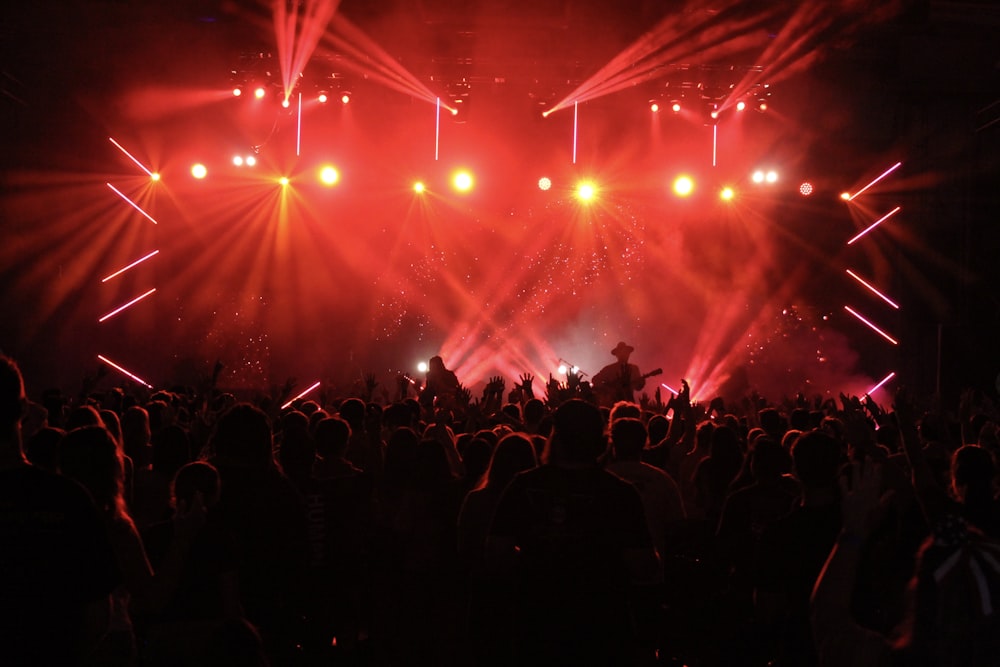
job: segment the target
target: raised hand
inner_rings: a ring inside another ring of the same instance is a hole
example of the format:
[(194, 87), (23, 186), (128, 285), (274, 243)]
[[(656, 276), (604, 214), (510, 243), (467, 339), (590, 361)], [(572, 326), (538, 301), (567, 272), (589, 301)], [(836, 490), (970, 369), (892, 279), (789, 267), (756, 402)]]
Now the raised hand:
[(522, 374), (520, 377), (521, 382), (520, 386), (525, 397), (528, 399), (534, 398), (532, 385), (534, 377), (529, 374)]
[(371, 372), (364, 375), (364, 386), (366, 394), (366, 399), (370, 401), (378, 384), (374, 373)]
[(457, 405), (466, 408), (470, 405), (471, 397), (471, 391), (466, 387), (460, 384), (455, 391), (455, 398)]

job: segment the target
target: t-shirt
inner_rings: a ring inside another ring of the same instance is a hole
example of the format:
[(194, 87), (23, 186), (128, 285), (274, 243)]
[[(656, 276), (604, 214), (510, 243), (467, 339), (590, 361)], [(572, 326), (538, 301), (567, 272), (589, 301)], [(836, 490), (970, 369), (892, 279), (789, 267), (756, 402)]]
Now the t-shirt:
[(73, 480), (30, 466), (0, 470), (0, 660), (6, 664), (71, 665), (81, 662), (78, 654), (82, 614), (88, 605), (107, 597), (121, 580), (106, 530), (88, 493)]

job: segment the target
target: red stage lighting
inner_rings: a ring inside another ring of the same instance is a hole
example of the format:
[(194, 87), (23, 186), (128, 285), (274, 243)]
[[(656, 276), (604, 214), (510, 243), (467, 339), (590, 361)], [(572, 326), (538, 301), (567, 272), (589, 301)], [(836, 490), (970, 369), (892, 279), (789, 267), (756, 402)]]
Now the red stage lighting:
[(326, 92), (323, 92), (319, 93), (318, 98), (317, 98), (320, 103), (326, 103), (328, 100), (328, 96)]
[(319, 178), (322, 183), (327, 186), (332, 186), (338, 182), (339, 178), (339, 172), (332, 166), (327, 165), (321, 168), (319, 175)]
[(263, 87), (257, 87), (254, 91), (255, 98), (259, 100), (264, 98), (266, 92)]
[(194, 178), (199, 179), (204, 179), (207, 175), (207, 169), (205, 165), (200, 163), (197, 163), (191, 166), (191, 173)]
[(341, 97), (341, 102), (344, 104), (348, 104), (351, 100), (351, 94), (349, 93), (344, 93)]
[(414, 183), (413, 188), (414, 192), (419, 194), (424, 192), (426, 188), (425, 183), (418, 181)]
[(733, 188), (728, 186), (722, 188), (720, 192), (720, 198), (724, 201), (731, 201), (735, 196), (735, 192)]
[(452, 182), (455, 189), (461, 192), (467, 192), (472, 189), (474, 182), (472, 175), (467, 171), (459, 171), (454, 174)]
[(681, 105), (679, 101), (673, 101), (671, 105), (671, 108), (674, 113), (679, 113), (681, 110)]
[(687, 197), (693, 193), (695, 185), (693, 179), (686, 175), (680, 175), (674, 181), (672, 187), (675, 194), (681, 197)]
[(741, 100), (737, 102), (736, 107), (737, 111), (744, 111), (746, 107), (746, 103)]
[(576, 192), (578, 198), (583, 201), (587, 202), (592, 201), (596, 194), (596, 188), (591, 182), (581, 182), (578, 186)]
[(242, 89), (239, 87), (235, 87), (232, 92), (233, 96), (238, 97), (242, 95)]
[(547, 191), (551, 188), (552, 184), (551, 180), (547, 177), (541, 177), (538, 182), (538, 188), (543, 191)]
[(814, 191), (814, 187), (811, 183), (807, 182), (803, 182), (799, 187), (799, 191), (802, 196), (810, 196)]
[(658, 112), (659, 110), (659, 105), (656, 101), (651, 101), (650, 104), (650, 110), (654, 113)]

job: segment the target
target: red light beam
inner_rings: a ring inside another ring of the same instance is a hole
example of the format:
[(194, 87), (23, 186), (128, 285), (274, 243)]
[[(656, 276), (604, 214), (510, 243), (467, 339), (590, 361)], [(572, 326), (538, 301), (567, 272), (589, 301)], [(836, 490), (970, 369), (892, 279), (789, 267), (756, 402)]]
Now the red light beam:
[(106, 183), (108, 187), (121, 197), (125, 201), (154, 224), (159, 224), (156, 220), (115, 187), (109, 183)]
[(877, 226), (902, 209), (898, 205), (897, 207), (873, 223), (868, 227), (847, 242), (847, 245), (850, 245), (857, 241)]
[(671, 387), (665, 384), (666, 383), (661, 383), (661, 386), (667, 389), (676, 396), (679, 395), (679, 392)]
[(159, 249), (154, 251), (139, 259), (113, 273), (102, 279), (102, 283), (108, 281), (134, 267), (159, 253)]
[(98, 322), (101, 323), (107, 320), (155, 292), (157, 288), (154, 288), (139, 296), (125, 304), (110, 312), (99, 319)]
[(849, 269), (845, 271), (852, 277), (879, 297), (895, 309), (899, 309), (899, 305), (894, 302), (872, 285), (866, 281)]
[(97, 358), (123, 374), (148, 388), (153, 388), (153, 386), (127, 370), (111, 361), (98, 353)]
[(293, 404), (297, 400), (299, 400), (318, 387), (321, 383), (320, 381), (316, 381), (315, 383), (305, 390), (281, 406), (282, 411), (287, 408)]
[(870, 183), (854, 194), (849, 197), (846, 201), (851, 201), (863, 193), (883, 179), (899, 167), (901, 166), (902, 162), (898, 162), (888, 169)]
[(109, 137), (109, 140), (123, 153), (130, 159), (143, 171), (152, 178), (155, 178), (154, 174), (137, 159), (132, 155), (120, 144), (113, 138)]
[(890, 372), (888, 375), (866, 392), (866, 396), (869, 396), (880, 388), (884, 385), (895, 376), (895, 372)]
[(898, 345), (898, 341), (882, 330), (877, 326), (865, 318), (857, 312), (845, 304), (844, 308), (863, 323), (894, 345)]

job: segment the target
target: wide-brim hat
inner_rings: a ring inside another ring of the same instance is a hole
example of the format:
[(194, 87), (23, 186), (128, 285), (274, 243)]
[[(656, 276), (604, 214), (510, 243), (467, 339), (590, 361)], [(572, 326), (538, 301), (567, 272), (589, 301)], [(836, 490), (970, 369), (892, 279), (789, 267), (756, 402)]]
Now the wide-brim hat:
[(635, 349), (631, 346), (626, 344), (624, 341), (620, 341), (617, 345), (611, 352), (612, 355), (617, 357), (622, 354), (631, 354)]

